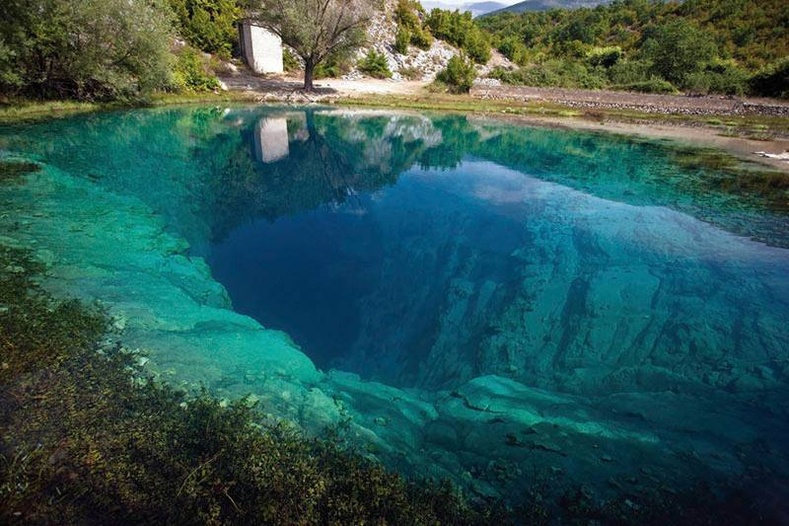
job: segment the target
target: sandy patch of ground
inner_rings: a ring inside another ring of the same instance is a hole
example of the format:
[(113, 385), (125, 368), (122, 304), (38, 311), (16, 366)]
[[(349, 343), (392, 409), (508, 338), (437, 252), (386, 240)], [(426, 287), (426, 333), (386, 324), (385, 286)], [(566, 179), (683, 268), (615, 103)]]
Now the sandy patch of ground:
[(228, 90), (252, 92), (267, 100), (282, 98), (286, 100), (303, 99), (310, 102), (315, 102), (340, 98), (350, 98), (363, 95), (387, 94), (407, 96), (416, 94), (423, 90), (428, 82), (422, 81), (386, 80), (363, 78), (356, 80), (334, 79), (321, 79), (314, 81), (315, 92), (306, 94), (303, 90), (303, 78), (284, 75), (257, 76), (246, 72), (241, 71), (232, 74), (219, 77)]

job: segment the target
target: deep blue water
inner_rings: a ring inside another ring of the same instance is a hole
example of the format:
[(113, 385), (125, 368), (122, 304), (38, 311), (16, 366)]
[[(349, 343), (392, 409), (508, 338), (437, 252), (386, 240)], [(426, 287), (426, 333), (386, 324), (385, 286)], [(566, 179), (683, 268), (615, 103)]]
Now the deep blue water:
[[(721, 163), (718, 152), (700, 152), (689, 162), (692, 150), (623, 138), (486, 123), (485, 128), (459, 119), (384, 115), (346, 118), (306, 113), (288, 120), (288, 155), (255, 164), (267, 202), (281, 211), (251, 219), (214, 239), (207, 256), (216, 278), (227, 287), (236, 309), (257, 319), (265, 326), (286, 331), (322, 369), (338, 368), (394, 384), (445, 388), (487, 372), (512, 376), (533, 384), (572, 390), (634, 389), (636, 380), (619, 378), (613, 372), (625, 367), (657, 366), (672, 371), (674, 382), (703, 382), (728, 354), (762, 362), (783, 353), (787, 339), (782, 320), (787, 317), (789, 296), (785, 204), (781, 195), (732, 192), (723, 182), (760, 173), (755, 166)], [(251, 155), (262, 156), (261, 135), (249, 134)], [(638, 382), (660, 382), (661, 375), (649, 369)], [(715, 168), (705, 168), (705, 154)]]
[(291, 217), (279, 218), (273, 222), (258, 220), (235, 230), (222, 242), (212, 247), (210, 262), (214, 274), (229, 290), (236, 310), (254, 317), (266, 326), (283, 330), (305, 349), (316, 362), (326, 365), (333, 357), (340, 356), (352, 346), (358, 334), (360, 298), (371, 289), (382, 256), (380, 242), (376, 237), (375, 226), (365, 217), (336, 211), (328, 213), (318, 210)]

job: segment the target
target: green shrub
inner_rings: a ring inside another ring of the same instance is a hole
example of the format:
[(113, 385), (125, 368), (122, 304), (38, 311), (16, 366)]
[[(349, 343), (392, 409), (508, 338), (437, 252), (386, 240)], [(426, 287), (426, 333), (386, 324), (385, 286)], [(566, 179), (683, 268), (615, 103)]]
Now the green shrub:
[(170, 43), (173, 35), (168, 11), (158, 1), (138, 0), (4, 0), (0, 28), (0, 93), (43, 99), (109, 100), (146, 98), (152, 91), (164, 88), (170, 83)]
[(424, 15), (424, 10), (419, 2), (414, 0), (398, 0), (398, 1), (395, 11), (395, 17), (398, 27), (411, 31), (422, 28), (422, 23), (420, 19), (420, 14)]
[(473, 19), (470, 12), (461, 13), (457, 10), (453, 12), (439, 9), (432, 9), (426, 20), (426, 24), (434, 36), (442, 39), (460, 48), (474, 61), (481, 64), (487, 63), (491, 55), (491, 46), (489, 38), (479, 27)]
[(429, 31), (424, 28), (422, 22), (421, 18), (425, 15), (424, 10), (419, 2), (412, 0), (399, 0), (395, 12), (395, 18), (397, 22), (397, 31), (395, 45), (396, 50), (402, 54), (407, 54), (409, 44), (425, 50), (430, 48), (433, 42), (433, 38)]
[(236, 27), (237, 21), (243, 16), (243, 12), (237, 0), (168, 0), (176, 16), (179, 33), (191, 44), (201, 50), (207, 52), (217, 54), (224, 59), (229, 59), (238, 46), (238, 33)]
[(651, 63), (647, 61), (627, 59), (618, 61), (607, 70), (607, 75), (611, 84), (618, 85), (635, 84), (648, 81), (654, 76), (650, 73)]
[(419, 28), (412, 31), (410, 35), (410, 43), (415, 46), (421, 49), (425, 50), (429, 49), (432, 45), (434, 40), (432, 35), (428, 31), (423, 28)]
[(314, 78), (318, 79), (323, 78), (338, 78), (347, 73), (352, 69), (352, 61), (348, 53), (344, 52), (342, 53), (332, 53), (322, 62), (315, 66), (314, 74)]
[(204, 57), (200, 52), (188, 46), (186, 46), (177, 53), (173, 74), (173, 85), (177, 91), (192, 92), (201, 92), (217, 90), (220, 87), (217, 79), (210, 70), (208, 58)]
[(754, 75), (748, 80), (750, 91), (754, 95), (789, 99), (789, 57), (785, 57), (767, 66)]
[(599, 89), (605, 87), (607, 83), (605, 76), (598, 68), (589, 69), (581, 63), (562, 60), (551, 60), (543, 63), (521, 68), (511, 71), (500, 68), (494, 69), (490, 76), (508, 84), (541, 87), (559, 87), (570, 88)]
[(610, 47), (598, 47), (594, 48), (587, 53), (587, 60), (590, 65), (595, 66), (600, 66), (606, 68), (610, 68), (618, 62), (622, 56), (622, 49), (618, 46), (614, 46)]
[(514, 63), (521, 65), (525, 65), (528, 55), (528, 49), (517, 37), (512, 36), (502, 39), (496, 48), (507, 58)]
[(611, 86), (613, 89), (645, 93), (666, 94), (674, 94), (679, 91), (669, 82), (663, 79), (657, 77), (653, 77), (648, 80)]
[(685, 89), (692, 92), (701, 94), (716, 93), (730, 95), (741, 95), (745, 93), (748, 85), (748, 76), (746, 72), (738, 67), (733, 61), (726, 61), (716, 60), (706, 66), (703, 70), (691, 74), (687, 77)]
[(359, 62), (358, 67), (360, 71), (372, 77), (382, 79), (392, 77), (392, 73), (389, 68), (385, 55), (371, 48), (363, 59)]
[(685, 88), (691, 75), (699, 71), (716, 56), (717, 51), (715, 42), (711, 35), (706, 31), (685, 19), (677, 18), (645, 30), (645, 41), (640, 50), (641, 57), (652, 64), (651, 72), (656, 76), (666, 79), (681, 88)]
[(474, 65), (464, 56), (460, 56), (454, 55), (448, 62), (446, 68), (438, 73), (437, 80), (446, 85), (449, 90), (454, 93), (468, 93), (476, 77), (476, 71)]
[(404, 27), (399, 27), (396, 34), (395, 39), (395, 50), (399, 53), (403, 55), (408, 54), (408, 47), (411, 42), (411, 35), (408, 29), (402, 28)]
[(283, 65), (284, 71), (289, 72), (296, 72), (302, 70), (302, 65), (298, 58), (287, 48), (283, 48)]

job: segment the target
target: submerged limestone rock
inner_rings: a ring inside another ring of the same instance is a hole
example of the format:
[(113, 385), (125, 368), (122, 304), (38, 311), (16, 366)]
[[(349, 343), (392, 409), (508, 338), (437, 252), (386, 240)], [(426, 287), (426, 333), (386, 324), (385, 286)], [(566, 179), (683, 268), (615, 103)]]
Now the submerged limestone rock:
[[(154, 376), (190, 390), (205, 387), (222, 398), (248, 396), (273, 418), (286, 419), (315, 434), (331, 426), (359, 448), (408, 474), (449, 478), (482, 496), (515, 495), (543, 477), (562, 484), (588, 483), (601, 492), (637, 493), (645, 487), (680, 486), (698, 477), (741, 474), (765, 461), (775, 473), (789, 474), (786, 452), (789, 337), (784, 324), (789, 296), (785, 250), (730, 233), (685, 212), (702, 208), (699, 202), (657, 184), (670, 170), (657, 152), (634, 144), (554, 131), (542, 134), (443, 117), (349, 116), (264, 109), (229, 111), (200, 109), (145, 112), (84, 118), (0, 135), (0, 146), (41, 164), (41, 171), (25, 175), (25, 184), (0, 187), (2, 244), (32, 247), (51, 268), (46, 286), (57, 294), (99, 301), (109, 309), (125, 346), (145, 352), (145, 366)], [(216, 242), (257, 217), (272, 222), (317, 208), (342, 222), (341, 237), (356, 241), (330, 253), (340, 256), (323, 275), (364, 282), (359, 297), (345, 300), (355, 306), (352, 344), (333, 363), (339, 370), (321, 371), (292, 338), (232, 309), (229, 295), (205, 262)], [(255, 125), (259, 118), (287, 118), (288, 156), (255, 161)], [(667, 202), (689, 200), (672, 209)]]

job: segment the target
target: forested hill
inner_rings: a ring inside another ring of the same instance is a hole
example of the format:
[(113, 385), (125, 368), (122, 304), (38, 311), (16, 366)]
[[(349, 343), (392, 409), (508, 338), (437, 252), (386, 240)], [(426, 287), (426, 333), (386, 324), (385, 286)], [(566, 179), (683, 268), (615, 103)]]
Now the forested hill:
[(479, 19), (478, 23), (492, 35), (494, 44), (510, 59), (523, 66), (556, 62), (550, 71), (559, 75), (574, 67), (574, 76), (592, 75), (587, 86), (583, 78), (577, 79), (582, 87), (595, 87), (595, 75), (603, 76), (604, 84), (625, 85), (663, 79), (679, 89), (739, 93), (760, 80), (751, 77), (763, 67), (763, 75), (783, 69), (782, 80), (765, 94), (779, 95), (789, 91), (786, 62), (789, 58), (789, 12), (785, 0), (688, 0), (684, 2), (661, 2), (646, 0), (617, 0), (591, 8), (496, 14)]

